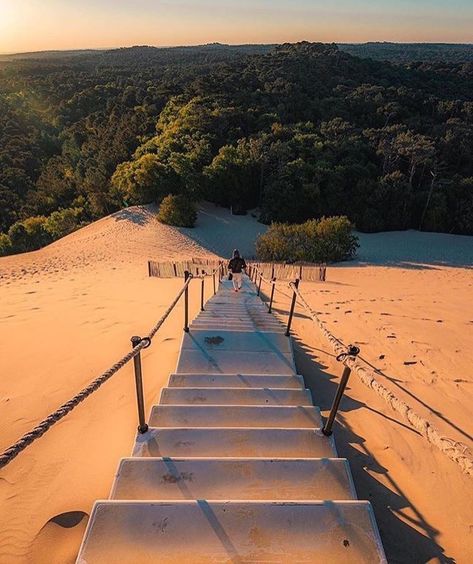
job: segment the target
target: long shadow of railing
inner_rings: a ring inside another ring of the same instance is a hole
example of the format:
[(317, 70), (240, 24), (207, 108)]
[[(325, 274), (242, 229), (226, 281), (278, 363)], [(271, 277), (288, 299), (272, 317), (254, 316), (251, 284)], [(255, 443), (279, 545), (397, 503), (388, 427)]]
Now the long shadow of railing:
[[(429, 523), (421, 511), (410, 499), (390, 473), (377, 459), (364, 438), (354, 432), (344, 414), (361, 409), (367, 409), (410, 432), (419, 436), (417, 431), (369, 407), (365, 403), (351, 397), (349, 393), (345, 393), (334, 429), (337, 439), (337, 449), (340, 456), (348, 459), (350, 464), (359, 498), (371, 500), (389, 563), (410, 564), (426, 563), (435, 558), (445, 564), (454, 564), (454, 560), (445, 554), (443, 547), (437, 541), (440, 532)], [(328, 410), (338, 387), (338, 376), (330, 370), (328, 365), (322, 363), (319, 356), (315, 356), (311, 348), (301, 341), (297, 336), (293, 336), (298, 372), (304, 375), (305, 384), (311, 391), (322, 411)], [(412, 525), (404, 522), (410, 519), (401, 511), (407, 509), (413, 514)], [(370, 474), (379, 474), (389, 484), (389, 488)], [(332, 356), (332, 354), (317, 348), (318, 352)]]

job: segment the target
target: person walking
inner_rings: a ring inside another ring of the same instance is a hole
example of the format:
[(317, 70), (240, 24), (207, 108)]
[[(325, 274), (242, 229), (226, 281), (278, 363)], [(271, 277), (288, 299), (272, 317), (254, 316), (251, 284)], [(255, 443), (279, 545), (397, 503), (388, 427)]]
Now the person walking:
[(231, 273), (231, 279), (233, 283), (234, 292), (238, 292), (242, 286), (242, 273), (247, 267), (245, 260), (242, 258), (238, 249), (233, 250), (233, 258), (229, 261), (228, 266), (229, 273)]

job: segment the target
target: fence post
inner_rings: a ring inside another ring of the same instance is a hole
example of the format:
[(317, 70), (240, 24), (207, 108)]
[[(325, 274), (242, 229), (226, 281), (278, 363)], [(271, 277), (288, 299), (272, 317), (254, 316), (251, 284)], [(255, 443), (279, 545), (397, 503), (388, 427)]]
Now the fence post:
[[(185, 290), (184, 297), (184, 330), (185, 332), (189, 332), (188, 313), (188, 294), (189, 286), (187, 286)], [(184, 273), (184, 281), (187, 282), (189, 278), (190, 274), (187, 270)]]
[(261, 273), (260, 274), (258, 289), (257, 295), (260, 296), (261, 291), (262, 279), (263, 277)]
[[(141, 350), (133, 359), (137, 399), (138, 415), (139, 422), (138, 431), (141, 434), (148, 432), (148, 425), (146, 424), (145, 415), (144, 399), (142, 375), (141, 356)], [(142, 342), (141, 336), (134, 336), (131, 338), (132, 348), (134, 348)]]
[(202, 272), (201, 289), (201, 311), (204, 311), (204, 302), (205, 284), (205, 271)]
[[(321, 432), (326, 436), (331, 436), (333, 432), (332, 428), (339, 408), (340, 403), (345, 391), (351, 372), (351, 368), (345, 364), (340, 383), (335, 396), (330, 412), (329, 416)], [(349, 356), (356, 357), (360, 351), (358, 347), (350, 345), (347, 354), (340, 355), (337, 359)]]
[[(295, 290), (294, 290), (288, 321), (287, 327), (285, 335), (290, 337), (290, 331), (296, 303), (297, 295)], [(299, 286), (300, 279), (296, 279), (294, 283), (296, 290)]]
[(215, 271), (214, 271), (212, 276), (213, 280), (213, 292), (215, 296), (216, 293), (216, 284), (215, 275)]
[(273, 277), (271, 281), (272, 286), (270, 300), (268, 312), (270, 315), (272, 312), (273, 299), (274, 297), (275, 287), (276, 279)]

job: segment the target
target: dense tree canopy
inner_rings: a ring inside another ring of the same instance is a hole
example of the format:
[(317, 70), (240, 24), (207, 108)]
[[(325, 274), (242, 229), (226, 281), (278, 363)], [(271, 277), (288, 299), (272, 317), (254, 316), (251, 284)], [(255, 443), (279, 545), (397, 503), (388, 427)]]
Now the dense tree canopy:
[(193, 201), (204, 197), (239, 213), (258, 206), (262, 222), (300, 222), (324, 216), (344, 215), (361, 230), (374, 231), (412, 228), (473, 235), (473, 64), (469, 61), (431, 62), (398, 64), (357, 58), (332, 45), (301, 43), (273, 47), (255, 46), (228, 48), (216, 45), (199, 48), (165, 49), (135, 48), (57, 58), (0, 63), (0, 228), (0, 254), (37, 248), (83, 224), (127, 205), (161, 200), (169, 194), (184, 195)]

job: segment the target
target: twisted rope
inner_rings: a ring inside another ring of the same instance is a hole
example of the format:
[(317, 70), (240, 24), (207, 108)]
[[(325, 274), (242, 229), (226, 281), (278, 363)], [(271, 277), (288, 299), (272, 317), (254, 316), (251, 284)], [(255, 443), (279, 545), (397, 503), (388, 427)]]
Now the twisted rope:
[(291, 296), (282, 291), (278, 286), (275, 279), (274, 280), (270, 280), (264, 277), (262, 272), (257, 266), (253, 265), (252, 266), (252, 267), (258, 274), (261, 278), (262, 281), (269, 285), (274, 285), (275, 289), (275, 291), (289, 299), (291, 299)]
[(418, 414), (405, 402), (396, 396), (375, 378), (376, 372), (369, 367), (361, 365), (359, 360), (352, 356), (346, 355), (347, 348), (340, 339), (336, 338), (325, 326), (294, 284), (288, 284), (296, 294), (300, 304), (306, 309), (312, 319), (320, 329), (332, 346), (337, 355), (345, 355), (342, 361), (357, 375), (363, 384), (376, 392), (392, 409), (398, 413), (417, 431), (432, 444), (457, 464), (465, 474), (473, 478), (473, 459), (467, 455), (468, 447), (463, 443), (444, 436), (427, 420)]
[(150, 345), (153, 338), (170, 314), (189, 285), (193, 277), (192, 274), (159, 320), (150, 331), (147, 337), (142, 338), (140, 342), (127, 354), (118, 360), (114, 365), (104, 372), (91, 383), (72, 398), (39, 423), (35, 428), (25, 434), (18, 440), (4, 451), (0, 456), (0, 470), (8, 464), (19, 454), (35, 441), (42, 436), (56, 423), (62, 419), (90, 395), (96, 391), (117, 372), (135, 357), (139, 354), (142, 349), (146, 348)]

